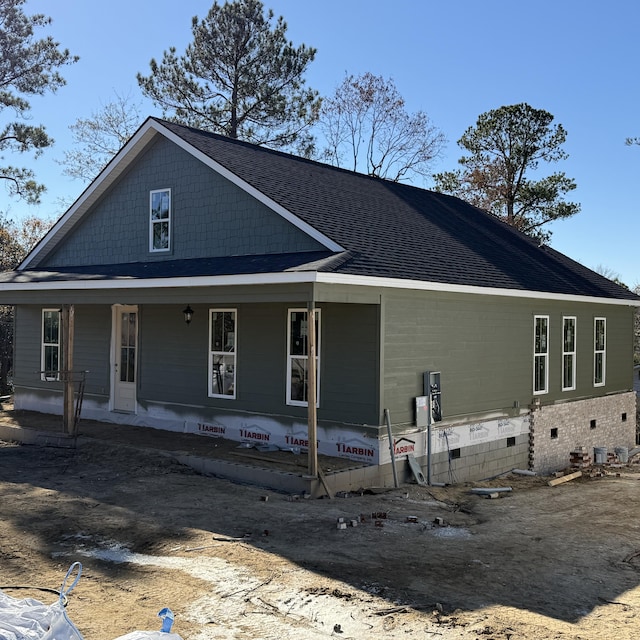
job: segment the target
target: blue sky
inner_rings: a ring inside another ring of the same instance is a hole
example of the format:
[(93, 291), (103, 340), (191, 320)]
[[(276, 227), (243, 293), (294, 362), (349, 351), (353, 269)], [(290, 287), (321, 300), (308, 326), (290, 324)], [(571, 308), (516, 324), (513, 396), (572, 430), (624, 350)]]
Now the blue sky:
[[(615, 0), (605, 3), (570, 0), (538, 0), (528, 3), (499, 0), (276, 0), (263, 3), (287, 20), (289, 38), (296, 44), (304, 43), (319, 50), (306, 76), (308, 85), (329, 96), (346, 73), (359, 74), (368, 71), (394, 80), (410, 111), (424, 110), (449, 140), (442, 156), (433, 167), (434, 172), (455, 169), (462, 153), (456, 142), (481, 113), (521, 101), (552, 113), (567, 131), (569, 159), (548, 169), (563, 171), (579, 185), (569, 198), (582, 204), (582, 213), (552, 226), (552, 247), (592, 268), (605, 268), (631, 287), (640, 284), (638, 197), (640, 146), (624, 146), (627, 136), (640, 136), (638, 25), (640, 21), (640, 2)], [(64, 176), (58, 162), (71, 147), (70, 125), (78, 118), (87, 118), (115, 97), (113, 92), (139, 99), (136, 72), (149, 73), (149, 60), (174, 45), (180, 55), (191, 40), (191, 16), (205, 17), (213, 1), (193, 0), (183, 3), (172, 0), (111, 0), (102, 4), (78, 0), (26, 0), (26, 13), (46, 13), (54, 22), (42, 35), (51, 35), (81, 60), (63, 71), (68, 84), (55, 94), (32, 100), (32, 120), (44, 124), (57, 143), (32, 163), (26, 156), (6, 158), (13, 164), (31, 166), (49, 189), (40, 207), (29, 207), (0, 194), (0, 208), (16, 219), (30, 213), (45, 216), (62, 213), (59, 200), (76, 198), (85, 186)], [(160, 115), (148, 101), (142, 108), (144, 115)]]

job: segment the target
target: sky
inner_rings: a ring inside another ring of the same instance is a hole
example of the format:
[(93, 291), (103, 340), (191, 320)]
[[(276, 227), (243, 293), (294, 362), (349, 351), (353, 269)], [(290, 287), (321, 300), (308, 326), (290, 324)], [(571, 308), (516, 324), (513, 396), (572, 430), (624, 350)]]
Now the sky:
[[(265, 6), (286, 19), (290, 41), (314, 47), (318, 51), (305, 76), (308, 85), (328, 97), (347, 74), (373, 73), (393, 80), (409, 112), (423, 110), (448, 139), (441, 157), (433, 164), (433, 173), (456, 169), (463, 152), (456, 142), (483, 112), (522, 102), (551, 113), (567, 132), (567, 160), (548, 166), (547, 172), (563, 171), (578, 184), (566, 199), (581, 204), (581, 212), (572, 218), (551, 224), (551, 247), (632, 287), (640, 284), (639, 242), (640, 238), (639, 197), (640, 146), (625, 146), (626, 137), (640, 136), (640, 46), (637, 38), (640, 4), (634, 0), (611, 0), (607, 3), (579, 0), (536, 0), (524, 3), (508, 0), (262, 0)], [(46, 217), (62, 215), (61, 201), (73, 202), (86, 186), (63, 175), (64, 152), (73, 149), (70, 127), (78, 118), (89, 118), (119, 94), (141, 103), (143, 116), (163, 114), (140, 93), (135, 74), (148, 75), (150, 58), (160, 61), (165, 50), (174, 45), (180, 55), (192, 40), (191, 19), (195, 15), (203, 19), (213, 4), (212, 0), (111, 0), (102, 4), (78, 0), (26, 0), (26, 14), (43, 13), (54, 21), (37, 35), (49, 35), (81, 60), (61, 70), (68, 84), (53, 94), (31, 99), (33, 123), (43, 124), (56, 143), (35, 160), (20, 153), (4, 160), (19, 166), (29, 166), (48, 188), (40, 206), (27, 206), (0, 193), (0, 208), (15, 220), (30, 214)]]

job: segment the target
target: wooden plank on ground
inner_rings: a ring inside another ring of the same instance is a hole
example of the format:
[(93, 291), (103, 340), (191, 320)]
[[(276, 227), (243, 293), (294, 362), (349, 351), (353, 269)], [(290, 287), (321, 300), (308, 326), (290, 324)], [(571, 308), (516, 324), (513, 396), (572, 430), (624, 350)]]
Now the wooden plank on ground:
[(551, 479), (553, 480), (548, 481), (548, 486), (555, 486), (572, 480), (582, 476), (582, 471), (576, 471), (576, 472), (557, 478)]

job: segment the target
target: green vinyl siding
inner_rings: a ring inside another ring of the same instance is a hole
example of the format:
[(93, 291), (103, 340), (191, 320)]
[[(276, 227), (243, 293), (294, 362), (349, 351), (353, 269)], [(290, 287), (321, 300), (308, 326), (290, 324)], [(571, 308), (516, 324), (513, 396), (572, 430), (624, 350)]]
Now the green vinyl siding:
[[(236, 398), (209, 397), (207, 392), (208, 372), (208, 310), (221, 305), (191, 304), (194, 311), (192, 323), (186, 326), (179, 306), (145, 305), (140, 308), (139, 402), (167, 402), (262, 414), (292, 415), (306, 422), (307, 408), (286, 406), (286, 345), (287, 313), (289, 308), (305, 308), (305, 304), (268, 303), (264, 304), (227, 304), (237, 310), (236, 373)], [(378, 423), (377, 372), (378, 344), (377, 307), (373, 305), (320, 304), (322, 319), (319, 420), (358, 423)]]
[[(377, 427), (383, 424), (383, 410), (389, 408), (393, 424), (414, 425), (414, 398), (423, 394), (423, 371), (440, 371), (444, 424), (485, 415), (508, 415), (518, 406), (525, 411), (533, 399), (534, 317), (540, 315), (549, 316), (549, 392), (535, 396), (544, 404), (608, 394), (632, 389), (632, 353), (633, 309), (626, 306), (416, 291), (378, 290), (382, 304), (333, 302), (327, 286), (317, 307), (321, 310), (320, 393), (318, 419), (326, 425), (346, 423)], [(139, 302), (138, 401), (143, 407), (165, 403), (176, 407), (224, 410), (240, 415), (287, 416), (306, 423), (307, 408), (286, 405), (287, 309), (306, 307), (307, 293), (303, 287), (267, 287), (258, 288), (191, 289), (189, 302), (195, 313), (190, 325), (185, 324), (182, 311), (187, 300), (171, 302), (173, 291), (163, 291), (165, 304), (159, 304), (160, 293), (144, 290), (124, 292), (120, 301)], [(86, 395), (109, 398), (112, 305), (95, 303), (109, 293), (86, 297), (91, 304), (75, 303), (75, 371), (88, 370)], [(212, 307), (237, 309), (236, 398), (208, 397), (208, 349), (209, 311)], [(14, 379), (16, 387), (61, 390), (61, 383), (39, 380), (42, 308), (59, 308), (62, 304), (52, 299), (40, 305), (22, 304), (16, 308)], [(576, 388), (562, 392), (562, 322), (566, 316), (576, 317)], [(593, 386), (594, 317), (606, 318), (606, 385)]]
[[(391, 410), (394, 423), (414, 421), (414, 397), (423, 394), (423, 371), (441, 371), (443, 413), (445, 420), (453, 421), (480, 414), (509, 413), (516, 406), (526, 408), (533, 400), (533, 352), (534, 316), (549, 315), (549, 392), (537, 396), (543, 404), (609, 393), (628, 389), (631, 382), (631, 362), (632, 309), (622, 306), (459, 294), (388, 291), (384, 296), (384, 354), (383, 405)], [(562, 316), (576, 316), (576, 389), (562, 392)], [(595, 316), (607, 317), (607, 373), (606, 386), (593, 388), (593, 320)]]
[(14, 385), (43, 386), (54, 384), (42, 381), (39, 373), (41, 366), (41, 336), (42, 306), (24, 305), (15, 308), (14, 354), (13, 365), (13, 377)]
[[(111, 321), (111, 311), (109, 306), (98, 305), (78, 306), (75, 309), (74, 355), (74, 370), (79, 378), (80, 372), (87, 371), (85, 393), (108, 397), (109, 393)], [(62, 388), (61, 382), (42, 381), (39, 374), (41, 363), (41, 335), (42, 307), (34, 305), (18, 305), (16, 309), (16, 328), (14, 344), (15, 355), (14, 362), (14, 384), (18, 386), (53, 390)]]
[[(497, 308), (483, 296), (464, 296), (449, 294), (408, 293), (385, 295), (384, 359), (385, 365), (384, 385), (385, 391), (384, 401), (395, 422), (413, 422), (415, 396), (423, 395), (423, 372), (429, 370), (441, 372), (443, 417), (488, 411), (513, 405), (515, 389), (527, 388), (530, 397), (532, 382), (530, 367), (515, 371), (510, 362), (531, 362), (532, 315), (523, 308), (507, 305)], [(527, 319), (518, 321), (523, 312)]]
[(322, 306), (322, 327), (323, 335), (321, 368), (321, 406), (318, 412), (319, 418), (334, 419), (359, 424), (378, 425), (379, 407), (379, 391), (378, 386), (379, 354), (378, 305), (354, 305), (328, 304)]
[(111, 307), (107, 305), (92, 305), (88, 306), (76, 305), (75, 310), (74, 363), (74, 371), (87, 371), (85, 393), (108, 397), (110, 392), (110, 383), (111, 315)]

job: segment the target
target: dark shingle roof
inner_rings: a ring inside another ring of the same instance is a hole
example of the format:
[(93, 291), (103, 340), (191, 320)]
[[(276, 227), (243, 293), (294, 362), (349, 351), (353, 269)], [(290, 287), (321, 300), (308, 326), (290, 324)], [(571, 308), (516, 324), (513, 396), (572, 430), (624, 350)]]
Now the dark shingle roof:
[(530, 238), (505, 224), (497, 218), (457, 198), (344, 170), (162, 120), (156, 120), (163, 126), (350, 252), (351, 258), (323, 269), (346, 274), (419, 280), (430, 282), (623, 299), (637, 299), (634, 294), (545, 245), (540, 247)]
[(328, 251), (294, 253), (202, 258), (92, 265), (70, 266), (52, 270), (34, 268), (17, 271), (0, 272), (0, 283), (30, 282), (85, 281), (94, 281), (120, 279), (193, 278), (198, 277), (309, 271), (313, 271), (331, 267), (349, 258), (348, 252), (336, 253)]

